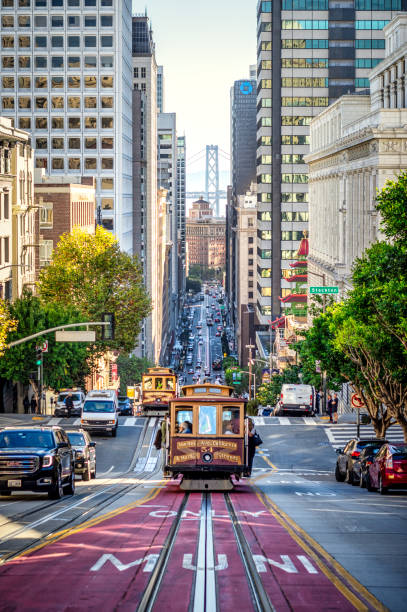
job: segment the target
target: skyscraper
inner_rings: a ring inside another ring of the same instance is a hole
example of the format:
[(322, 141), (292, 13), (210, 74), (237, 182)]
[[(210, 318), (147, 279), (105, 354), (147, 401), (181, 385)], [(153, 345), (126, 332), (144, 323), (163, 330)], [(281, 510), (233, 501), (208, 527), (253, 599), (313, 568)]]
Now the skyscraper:
[(131, 0), (125, 0), (78, 0), (19, 0), (3, 0), (1, 11), (1, 114), (13, 119), (16, 126), (31, 132), (36, 167), (43, 168), (51, 175), (82, 174), (96, 177), (96, 196), (99, 223), (117, 235), (122, 249), (132, 252), (132, 225), (131, 64)]
[(158, 268), (159, 218), (161, 202), (158, 201), (157, 188), (157, 67), (155, 55), (155, 46), (147, 15), (143, 14), (133, 16), (132, 25), (133, 86), (141, 92), (140, 100), (142, 113), (140, 126), (141, 132), (140, 150), (142, 162), (141, 167), (141, 198), (139, 203), (135, 202), (135, 207), (140, 207), (140, 217), (141, 225), (137, 229), (142, 235), (140, 250), (146, 289), (153, 300), (153, 313), (144, 322), (140, 344), (139, 355), (154, 357), (158, 346), (161, 346), (161, 340), (158, 336), (161, 328), (159, 322), (161, 303), (156, 297), (159, 291), (157, 272)]
[(309, 150), (309, 123), (313, 117), (344, 93), (362, 91), (369, 87), (368, 72), (384, 58), (384, 41), (382, 29), (398, 11), (406, 9), (406, 0), (272, 0), (260, 0), (258, 4), (258, 65), (257, 162), (258, 202), (258, 283), (257, 313), (260, 324), (267, 326), (269, 319), (278, 317), (281, 310), (281, 298), (289, 298), (292, 292), (291, 273), (301, 239), (308, 227), (308, 169), (303, 157)]
[(177, 141), (177, 219), (178, 241), (178, 274), (179, 300), (181, 296), (185, 291), (186, 271), (186, 140), (185, 136), (178, 136)]
[(159, 114), (164, 112), (164, 70), (163, 66), (158, 66), (157, 69), (157, 106)]

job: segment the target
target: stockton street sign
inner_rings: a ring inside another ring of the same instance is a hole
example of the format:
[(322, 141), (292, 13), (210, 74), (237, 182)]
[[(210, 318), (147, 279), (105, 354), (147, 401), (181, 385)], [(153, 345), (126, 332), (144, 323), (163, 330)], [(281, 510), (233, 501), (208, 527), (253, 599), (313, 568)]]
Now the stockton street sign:
[(337, 286), (310, 286), (309, 289), (310, 294), (338, 294), (339, 292), (339, 287)]

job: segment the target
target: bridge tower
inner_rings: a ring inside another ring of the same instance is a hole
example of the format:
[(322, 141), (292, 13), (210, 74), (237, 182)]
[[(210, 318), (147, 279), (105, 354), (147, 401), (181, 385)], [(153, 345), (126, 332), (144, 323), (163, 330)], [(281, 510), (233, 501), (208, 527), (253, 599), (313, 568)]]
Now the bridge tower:
[(206, 195), (206, 199), (211, 205), (216, 217), (218, 217), (220, 213), (219, 200), (219, 168), (218, 145), (206, 145), (206, 181), (205, 185)]

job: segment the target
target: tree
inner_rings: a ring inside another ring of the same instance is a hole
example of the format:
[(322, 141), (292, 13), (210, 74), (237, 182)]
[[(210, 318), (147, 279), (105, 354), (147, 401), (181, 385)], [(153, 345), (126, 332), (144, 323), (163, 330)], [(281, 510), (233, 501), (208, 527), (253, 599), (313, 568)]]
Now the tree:
[[(136, 345), (142, 322), (151, 310), (150, 300), (143, 285), (142, 271), (137, 258), (121, 251), (118, 242), (111, 233), (98, 226), (94, 235), (76, 228), (69, 234), (63, 234), (53, 254), (51, 264), (41, 271), (38, 284), (39, 295), (44, 304), (50, 301), (62, 305), (69, 303), (79, 310), (89, 321), (100, 321), (103, 313), (115, 313), (115, 340), (104, 343), (104, 348), (118, 349), (129, 353)], [(100, 330), (97, 330), (98, 337), (100, 341)]]
[(257, 391), (257, 397), (262, 406), (276, 406), (277, 403), (280, 397), (282, 385), (288, 383), (300, 383), (300, 368), (297, 366), (292, 366), (287, 368), (280, 374), (276, 374), (272, 375), (270, 382), (262, 384)]
[(5, 353), (6, 347), (8, 339), (8, 335), (17, 328), (17, 321), (10, 317), (10, 312), (8, 306), (4, 300), (0, 299), (0, 357)]
[(132, 386), (141, 382), (142, 376), (149, 368), (155, 365), (146, 358), (138, 358), (138, 357), (121, 354), (117, 359), (118, 373), (120, 377), (120, 393), (124, 395), (126, 394), (127, 386)]
[[(46, 338), (48, 342), (48, 352), (43, 354), (43, 367), (44, 386), (57, 390), (64, 387), (83, 386), (85, 377), (91, 372), (88, 360), (89, 352), (87, 343), (66, 343), (56, 342), (54, 334), (49, 334), (42, 339), (38, 338), (8, 349), (0, 361), (0, 376), (4, 379), (16, 381), (27, 384), (35, 379), (37, 375), (36, 356), (36, 347)], [(25, 291), (23, 296), (10, 305), (10, 315), (19, 323), (9, 337), (10, 342), (33, 334), (43, 330), (61, 325), (83, 321), (82, 315), (71, 306), (64, 306), (53, 303), (43, 304), (38, 297), (33, 296), (31, 292)]]
[(393, 241), (399, 242), (405, 245), (407, 244), (407, 172), (402, 172), (395, 181), (388, 180), (382, 190), (377, 194), (376, 201), (376, 207), (381, 215), (381, 227), (385, 235)]
[(186, 291), (191, 291), (195, 293), (199, 293), (201, 290), (201, 283), (199, 279), (194, 279), (190, 277), (189, 276), (186, 280)]

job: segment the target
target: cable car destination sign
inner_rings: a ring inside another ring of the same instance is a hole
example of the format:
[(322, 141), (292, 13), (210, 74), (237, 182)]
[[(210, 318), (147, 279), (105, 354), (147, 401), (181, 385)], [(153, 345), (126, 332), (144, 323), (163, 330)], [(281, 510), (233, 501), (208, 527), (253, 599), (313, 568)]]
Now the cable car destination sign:
[(338, 294), (339, 292), (339, 287), (337, 286), (310, 286), (309, 289), (309, 293), (312, 294)]

